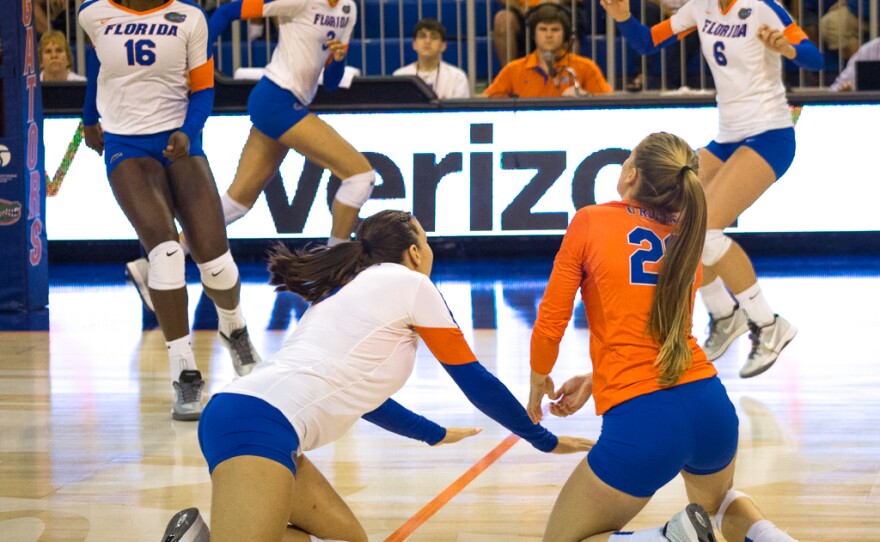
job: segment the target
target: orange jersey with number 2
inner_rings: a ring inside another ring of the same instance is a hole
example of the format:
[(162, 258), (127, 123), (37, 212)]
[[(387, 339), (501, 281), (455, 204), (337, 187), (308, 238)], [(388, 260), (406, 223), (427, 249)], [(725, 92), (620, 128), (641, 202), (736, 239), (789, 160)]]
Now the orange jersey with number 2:
[[(581, 290), (590, 330), (590, 355), (593, 367), (594, 393), (597, 415), (626, 400), (661, 389), (657, 382), (658, 372), (654, 365), (660, 347), (645, 330), (663, 255), (672, 230), (671, 220), (630, 200), (586, 207), (577, 212), (566, 232), (541, 303), (531, 342), (531, 367), (540, 374), (549, 374), (557, 358), (559, 343), (570, 320), (577, 291)], [(677, 385), (714, 376), (716, 371), (692, 335), (688, 339), (693, 355), (692, 366), (684, 372)], [(694, 289), (694, 295), (703, 269), (698, 268)]]

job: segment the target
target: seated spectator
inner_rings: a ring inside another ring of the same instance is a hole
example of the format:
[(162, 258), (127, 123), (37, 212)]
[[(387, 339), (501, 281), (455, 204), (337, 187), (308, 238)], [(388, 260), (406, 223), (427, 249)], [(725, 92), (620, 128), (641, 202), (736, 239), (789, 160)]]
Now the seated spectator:
[(543, 97), (576, 96), (609, 93), (611, 89), (598, 66), (591, 60), (571, 52), (572, 41), (570, 18), (566, 9), (556, 4), (548, 4), (538, 8), (530, 15), (528, 23), (535, 42), (535, 49), (531, 54), (511, 62), (504, 67), (482, 95), (486, 97)]
[(880, 60), (880, 38), (876, 38), (860, 46), (857, 51), (850, 57), (845, 68), (838, 76), (830, 88), (831, 91), (850, 91), (855, 90), (855, 64), (859, 61), (871, 61)]
[[(841, 0), (829, 8), (819, 21), (819, 29), (820, 35), (828, 49), (835, 51), (839, 50), (843, 60), (849, 59), (856, 51), (861, 43), (859, 11), (859, 0)], [(861, 7), (862, 25), (867, 29), (866, 21), (869, 11), (868, 1), (862, 0)]]
[(414, 27), (413, 49), (417, 54), (417, 61), (393, 71), (393, 76), (410, 75), (417, 75), (429, 86), (440, 99), (459, 98), (470, 98), (470, 91), (467, 76), (464, 71), (442, 60), (442, 54), (447, 48), (445, 27), (438, 20), (431, 18), (423, 18)]
[(66, 36), (62, 32), (55, 30), (49, 30), (42, 35), (38, 44), (38, 51), (41, 69), (40, 76), (41, 81), (85, 81), (86, 78), (70, 70), (73, 64), (73, 56), (71, 48)]

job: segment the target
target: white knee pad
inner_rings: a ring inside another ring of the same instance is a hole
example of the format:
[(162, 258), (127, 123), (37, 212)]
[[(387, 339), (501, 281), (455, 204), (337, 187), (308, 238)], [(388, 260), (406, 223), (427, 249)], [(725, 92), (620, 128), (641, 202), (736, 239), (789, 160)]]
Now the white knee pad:
[(726, 494), (718, 510), (713, 518), (717, 531), (721, 531), (721, 526), (724, 515), (727, 509), (733, 501), (741, 497), (751, 498), (747, 494), (733, 489), (731, 489)]
[(148, 281), (149, 287), (156, 290), (175, 290), (185, 286), (185, 251), (177, 241), (166, 241), (156, 246), (148, 255), (149, 264)]
[(232, 289), (238, 282), (239, 278), (239, 271), (231, 255), (229, 250), (216, 259), (203, 263), (197, 264), (200, 270), (202, 284), (211, 289), (220, 291)]
[(225, 224), (228, 225), (234, 222), (246, 214), (250, 209), (244, 205), (236, 201), (229, 196), (228, 193), (224, 193), (221, 197), (221, 202)]
[(343, 180), (335, 195), (335, 199), (343, 204), (353, 208), (360, 209), (366, 201), (370, 198), (375, 182), (376, 177), (375, 170), (363, 173), (357, 174)]
[(724, 234), (722, 230), (713, 230), (711, 229), (706, 231), (705, 241), (702, 254), (702, 263), (709, 266), (713, 265), (721, 259), (731, 246), (732, 240)]

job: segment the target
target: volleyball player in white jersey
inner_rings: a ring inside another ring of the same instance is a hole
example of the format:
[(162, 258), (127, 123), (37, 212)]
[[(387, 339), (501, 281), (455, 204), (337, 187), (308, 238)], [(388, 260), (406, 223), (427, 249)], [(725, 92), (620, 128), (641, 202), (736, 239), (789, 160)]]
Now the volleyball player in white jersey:
[(253, 205), (265, 185), (275, 173), (290, 148), (296, 150), (307, 159), (329, 170), (342, 181), (333, 201), (330, 245), (349, 239), (357, 220), (359, 209), (369, 199), (375, 180), (375, 172), (365, 157), (328, 125), (307, 110), (316, 93), (319, 75), (324, 71), (323, 84), (329, 91), (337, 88), (344, 71), (347, 44), (357, 16), (357, 6), (353, 0), (236, 0), (219, 7), (212, 16), (210, 26), (212, 39), (220, 35), (232, 20), (274, 16), (279, 17), (279, 40), (265, 73), (249, 96), (248, 109), (253, 125), (232, 184), (222, 199), (227, 224), (243, 216)]
[(217, 307), (221, 334), (232, 353), (237, 372), (247, 373), (255, 361), (239, 304), (239, 271), (229, 252), (218, 193), (200, 142), (200, 133), (213, 104), (213, 60), (209, 52), (207, 18), (199, 6), (187, 0), (127, 0), (124, 5), (108, 0), (90, 0), (82, 5), (77, 18), (94, 45), (84, 115), (86, 145), (103, 154), (113, 194), (149, 256), (150, 293), (168, 349), (172, 384), (176, 397), (171, 416), (178, 420), (197, 420), (201, 412), (202, 377), (197, 368), (191, 346), (184, 272), (184, 253), (180, 245), (174, 221), (176, 216), (186, 233), (206, 291)]
[(720, 130), (714, 141), (700, 150), (701, 173), (708, 204), (708, 227), (702, 257), (704, 268), (701, 296), (710, 313), (710, 330), (704, 348), (710, 361), (720, 357), (736, 337), (749, 330), (753, 348), (740, 372), (741, 377), (752, 377), (770, 368), (782, 350), (796, 335), (796, 327), (773, 312), (761, 292), (753, 266), (742, 248), (722, 232), (788, 169), (795, 155), (795, 135), (781, 74), (781, 54), (802, 68), (819, 71), (823, 64), (823, 56), (781, 6), (772, 0), (691, 0), (670, 18), (649, 29), (630, 16), (629, 0), (600, 0), (631, 46), (641, 54), (653, 53), (696, 30), (716, 84)]
[[(474, 406), (544, 452), (569, 453), (589, 449), (591, 440), (556, 436), (530, 420), (525, 410), (501, 382), (478, 363), (435, 285), (428, 278), (434, 258), (421, 225), (408, 212), (383, 210), (361, 223), (355, 241), (293, 253), (281, 248), (269, 259), (270, 281), (280, 291), (293, 291), (312, 303), (280, 351), (258, 366), (252, 373), (228, 385), (207, 404), (199, 428), (199, 439), (212, 476), (211, 541), (281, 540), (291, 523), (300, 531), (325, 539), (358, 542), (368, 540), (365, 531), (339, 496), (312, 464), (300, 454), (335, 441), (362, 416), (388, 429), (434, 444), (450, 435), (430, 429), (431, 424), (411, 423), (412, 414), (387, 399), (403, 386), (413, 370), (420, 337)], [(200, 530), (190, 510), (180, 513), (169, 525), (168, 540), (180, 540), (190, 530), (193, 537)], [(308, 536), (299, 532), (292, 540), (309, 540)], [(452, 435), (456, 440), (473, 433)]]

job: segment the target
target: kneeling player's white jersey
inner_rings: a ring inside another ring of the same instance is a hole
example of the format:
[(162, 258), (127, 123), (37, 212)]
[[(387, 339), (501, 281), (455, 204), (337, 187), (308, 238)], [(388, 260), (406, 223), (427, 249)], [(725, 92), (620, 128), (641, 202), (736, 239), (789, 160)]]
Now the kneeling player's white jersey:
[(258, 17), (277, 16), (279, 24), (279, 41), (264, 74), (276, 84), (292, 92), (303, 105), (308, 105), (316, 94), (319, 76), (331, 57), (326, 43), (334, 38), (347, 45), (357, 17), (356, 4), (351, 0), (243, 0), (241, 19)]
[(720, 119), (718, 142), (734, 142), (770, 130), (793, 126), (782, 80), (780, 55), (767, 48), (757, 37), (757, 30), (763, 24), (784, 33), (790, 43), (797, 44), (808, 37), (793, 21), (785, 9), (772, 0), (734, 0), (725, 11), (721, 11), (717, 0), (691, 0), (669, 19), (651, 28), (654, 44), (658, 44), (675, 34), (686, 34), (696, 30), (700, 38), (702, 51), (710, 67), (715, 82)]
[(442, 363), (455, 364), (473, 362), (475, 358), (439, 292), (428, 277), (398, 264), (382, 263), (364, 270), (339, 291), (308, 309), (280, 351), (256, 367), (247, 377), (233, 381), (222, 392), (240, 393), (261, 398), (279, 409), (291, 423), (297, 433), (303, 451), (314, 449), (337, 439), (363, 415), (377, 408), (402, 387), (413, 370), (420, 335)]
[(110, 0), (90, 0), (81, 6), (78, 19), (95, 48), (101, 67), (98, 77), (97, 106), (102, 118), (102, 127), (107, 132), (124, 135), (145, 135), (176, 129), (183, 125), (188, 105), (188, 93), (213, 87), (214, 68), (208, 45), (207, 17), (198, 5), (188, 0), (171, 0), (154, 9), (143, 12), (133, 11)]

